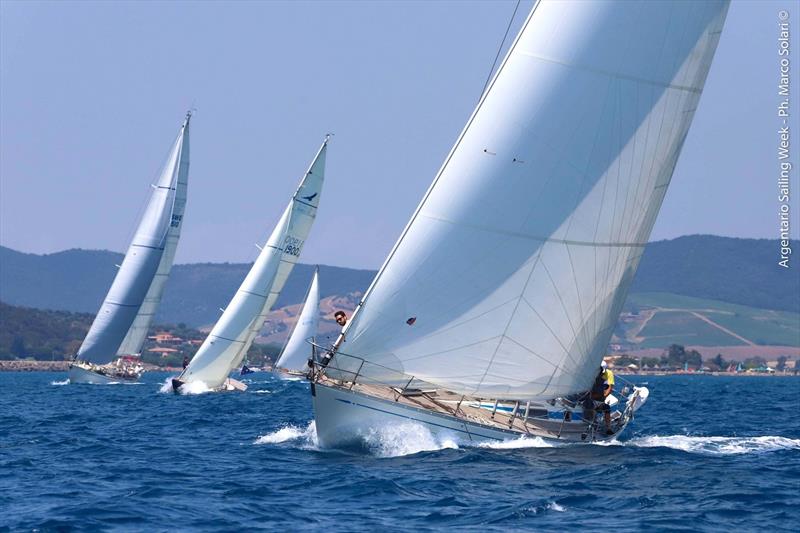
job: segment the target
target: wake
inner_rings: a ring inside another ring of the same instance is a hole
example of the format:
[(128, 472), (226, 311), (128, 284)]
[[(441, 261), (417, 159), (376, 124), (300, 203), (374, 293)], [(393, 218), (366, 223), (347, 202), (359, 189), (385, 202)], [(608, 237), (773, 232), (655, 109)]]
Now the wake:
[(709, 436), (705, 437), (697, 436), (675, 435), (671, 436), (651, 436), (635, 438), (625, 442), (611, 442), (610, 445), (619, 445), (631, 447), (645, 448), (664, 447), (691, 453), (710, 455), (733, 455), (753, 453), (766, 453), (784, 450), (800, 450), (800, 440), (777, 436), (739, 437), (731, 437)]
[(549, 442), (540, 437), (530, 437), (524, 436), (517, 439), (493, 442), (485, 442), (477, 444), (477, 447), (492, 449), (514, 449), (537, 448), (550, 448), (555, 447), (555, 443)]

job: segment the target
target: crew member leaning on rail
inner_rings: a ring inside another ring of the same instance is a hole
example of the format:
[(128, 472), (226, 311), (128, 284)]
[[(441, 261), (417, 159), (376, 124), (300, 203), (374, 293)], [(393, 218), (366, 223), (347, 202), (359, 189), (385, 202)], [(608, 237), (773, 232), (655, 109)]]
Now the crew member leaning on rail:
[(607, 435), (613, 434), (611, 427), (611, 418), (610, 407), (606, 402), (606, 398), (613, 392), (614, 382), (614, 377), (613, 372), (609, 369), (605, 360), (602, 360), (599, 371), (591, 390), (589, 396), (584, 404), (587, 411), (587, 420), (594, 420), (595, 411), (599, 410), (604, 413), (604, 421)]

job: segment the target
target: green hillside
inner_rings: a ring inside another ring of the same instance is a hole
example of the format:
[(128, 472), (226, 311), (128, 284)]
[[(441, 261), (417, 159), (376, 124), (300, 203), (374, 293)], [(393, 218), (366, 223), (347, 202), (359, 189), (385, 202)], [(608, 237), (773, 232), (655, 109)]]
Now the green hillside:
[(743, 239), (703, 235), (693, 235), (648, 244), (631, 288), (631, 293), (648, 292), (661, 292), (734, 303), (757, 308), (782, 310), (800, 313), (800, 277), (796, 267), (787, 269), (777, 265), (777, 241), (765, 239)]
[(666, 293), (633, 293), (628, 296), (616, 335), (627, 344), (640, 348), (660, 348), (672, 344), (680, 344), (706, 346), (767, 345), (800, 346), (800, 314), (784, 311), (768, 310), (713, 300)]
[(67, 359), (69, 355), (74, 354), (88, 331), (94, 316), (87, 313), (73, 313), (65, 311), (47, 311), (14, 307), (0, 301), (0, 359), (7, 360), (30, 357), (38, 359), (59, 360)]
[[(43, 310), (12, 306), (0, 301), (0, 360), (28, 359), (43, 360), (70, 360), (76, 353), (88, 331), (94, 318), (93, 314), (62, 311)], [(171, 344), (160, 347), (151, 339), (146, 340), (142, 353), (142, 359), (146, 362), (160, 366), (179, 366), (184, 356), (192, 356), (196, 351), (198, 345), (191, 342), (205, 339), (205, 333), (180, 325), (155, 325), (150, 333), (165, 332), (185, 340), (180, 344)], [(263, 351), (263, 347), (256, 347), (255, 351)], [(158, 352), (166, 347), (168, 351)]]

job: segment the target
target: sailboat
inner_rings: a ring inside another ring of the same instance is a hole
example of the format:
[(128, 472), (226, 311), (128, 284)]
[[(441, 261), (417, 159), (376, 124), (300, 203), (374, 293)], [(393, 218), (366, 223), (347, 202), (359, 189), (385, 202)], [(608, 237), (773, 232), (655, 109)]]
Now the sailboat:
[(275, 371), (295, 376), (305, 375), (308, 370), (307, 364), (317, 332), (319, 320), (319, 293), (318, 280), (319, 268), (317, 267), (314, 272), (300, 315), (275, 365)]
[(138, 380), (144, 370), (140, 362), (141, 350), (161, 299), (173, 263), (180, 234), (187, 197), (189, 162), (189, 125), (192, 112), (188, 112), (157, 182), (152, 185), (153, 190), (133, 238), (111, 286), (75, 358), (69, 368), (69, 382), (101, 384)]
[(266, 316), (277, 299), (300, 254), (315, 219), (323, 185), (326, 154), (329, 137), (327, 135), (275, 228), (270, 236), (244, 280), (208, 336), (181, 375), (171, 381), (173, 390), (177, 391), (189, 383), (201, 383), (203, 387), (216, 391), (231, 390), (246, 390), (246, 384), (229, 377), (230, 371), (242, 364), (251, 345), (262, 326)]
[(727, 13), (728, 1), (580, 2), (542, 0), (536, 3), (446, 160), (330, 352), (320, 355), (310, 376), (317, 435), (325, 447), (359, 442), (364, 434), (400, 423), (418, 423), (432, 432), (473, 441), (536, 437), (581, 443), (619, 436), (650, 394), (644, 386), (621, 389), (610, 423), (605, 427), (600, 402), (585, 410), (578, 399), (595, 383), (618, 316), (645, 247), (697, 107)]

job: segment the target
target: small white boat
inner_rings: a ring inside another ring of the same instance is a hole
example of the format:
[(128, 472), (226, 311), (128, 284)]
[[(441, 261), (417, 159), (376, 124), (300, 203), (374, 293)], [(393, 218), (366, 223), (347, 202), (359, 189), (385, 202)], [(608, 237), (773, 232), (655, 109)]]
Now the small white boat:
[(106, 296), (69, 370), (70, 383), (104, 384), (113, 382), (138, 380), (144, 370), (138, 361), (143, 345), (161, 299), (173, 263), (182, 225), (187, 196), (189, 161), (189, 124), (192, 113), (188, 112), (158, 180), (153, 186), (152, 193), (124, 259)]
[[(585, 411), (575, 398), (593, 387), (630, 284), (634, 276), (697, 107), (727, 13), (727, 0), (638, 2), (627, 1), (579, 2), (540, 0), (535, 6), (449, 155), (331, 351), (322, 355), (311, 376), (317, 435), (324, 446), (348, 443), (379, 426), (413, 420), (435, 433), (450, 432), (472, 440), (533, 437), (586, 443), (618, 436), (649, 395), (645, 388), (628, 389), (615, 407), (590, 401)], [(614, 409), (608, 424), (597, 412)]]
[[(326, 137), (273, 231), (244, 280), (208, 336), (181, 375), (172, 379), (173, 390), (177, 391), (186, 384), (201, 382), (211, 391), (246, 390), (246, 385), (229, 377), (231, 372), (242, 364), (251, 345), (262, 326), (267, 315), (277, 299), (299, 256), (315, 219), (323, 186), (326, 154), (329, 136)], [(232, 381), (237, 384), (231, 389)]]

